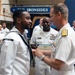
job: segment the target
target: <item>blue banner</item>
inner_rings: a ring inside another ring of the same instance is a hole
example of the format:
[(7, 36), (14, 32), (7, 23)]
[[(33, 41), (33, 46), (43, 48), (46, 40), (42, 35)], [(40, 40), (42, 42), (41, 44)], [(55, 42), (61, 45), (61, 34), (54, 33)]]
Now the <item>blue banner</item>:
[(17, 10), (23, 10), (27, 11), (31, 14), (49, 14), (50, 12), (50, 6), (38, 7), (29, 7), (19, 6), (15, 6), (10, 9), (10, 10), (12, 13)]

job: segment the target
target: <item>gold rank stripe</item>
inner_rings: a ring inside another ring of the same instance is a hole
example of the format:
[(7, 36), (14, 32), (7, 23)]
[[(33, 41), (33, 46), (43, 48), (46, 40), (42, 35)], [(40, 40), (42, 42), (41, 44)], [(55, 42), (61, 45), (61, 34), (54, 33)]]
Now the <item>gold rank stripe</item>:
[(63, 38), (64, 37), (68, 35), (68, 30), (67, 29), (63, 29), (61, 34)]

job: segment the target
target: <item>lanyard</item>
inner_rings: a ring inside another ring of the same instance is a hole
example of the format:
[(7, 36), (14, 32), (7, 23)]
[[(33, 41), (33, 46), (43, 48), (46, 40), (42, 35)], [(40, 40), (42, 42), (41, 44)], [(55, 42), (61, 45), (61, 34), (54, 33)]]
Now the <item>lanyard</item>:
[[(23, 41), (25, 45), (27, 45), (30, 55), (31, 61), (33, 58), (33, 56), (31, 47), (29, 43), (28, 44), (28, 40), (27, 39), (27, 43), (24, 38), (19, 32), (15, 31), (11, 31), (11, 32), (15, 32), (20, 36)], [(5, 38), (4, 40), (3, 38), (3, 42), (5, 40), (11, 41), (15, 41), (12, 39)], [(9, 33), (10, 33), (10, 32), (9, 31)]]
[(30, 58), (33, 59), (33, 56), (31, 48), (29, 44), (29, 43), (26, 42), (21, 34), (19, 34), (19, 35), (25, 44), (26, 45), (27, 45), (30, 55)]

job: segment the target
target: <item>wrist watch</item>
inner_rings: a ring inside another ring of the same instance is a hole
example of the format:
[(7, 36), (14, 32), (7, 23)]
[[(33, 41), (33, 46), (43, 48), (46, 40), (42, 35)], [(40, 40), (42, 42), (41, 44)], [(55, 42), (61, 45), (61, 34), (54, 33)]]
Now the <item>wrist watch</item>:
[(46, 55), (43, 55), (38, 58), (43, 61), (43, 60), (45, 56)]

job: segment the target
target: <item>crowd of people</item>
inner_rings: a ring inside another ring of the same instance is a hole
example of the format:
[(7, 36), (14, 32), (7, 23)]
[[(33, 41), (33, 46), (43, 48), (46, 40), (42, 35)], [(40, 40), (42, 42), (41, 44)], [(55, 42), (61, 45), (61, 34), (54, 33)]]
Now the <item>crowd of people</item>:
[(7, 34), (8, 32), (9, 34), (9, 30), (6, 26), (6, 23), (2, 23), (4, 24), (0, 25), (0, 49), (1, 51), (2, 41)]
[[(20, 10), (14, 11), (13, 16), (14, 24), (13, 28), (9, 31), (8, 27), (7, 29), (6, 27), (6, 23), (3, 23), (3, 25), (0, 25), (0, 41), (1, 45), (0, 62), (0, 75), (29, 75), (30, 71), (30, 62), (34, 57), (35, 63), (35, 75), (75, 75), (74, 65), (75, 63), (75, 35), (74, 26), (72, 27), (71, 26), (68, 22), (68, 13), (69, 13), (68, 9), (66, 5), (62, 3), (58, 3), (60, 4), (54, 5), (50, 8), (50, 17), (46, 17), (40, 18), (39, 25), (34, 28), (32, 35), (30, 40), (28, 40), (27, 35), (28, 31), (26, 30), (30, 28), (32, 23), (30, 13), (26, 11), (22, 10)], [(59, 31), (57, 31), (52, 28), (51, 27), (51, 23), (52, 23), (58, 27)], [(74, 25), (75, 25), (74, 22), (75, 22), (74, 20), (73, 25)]]

